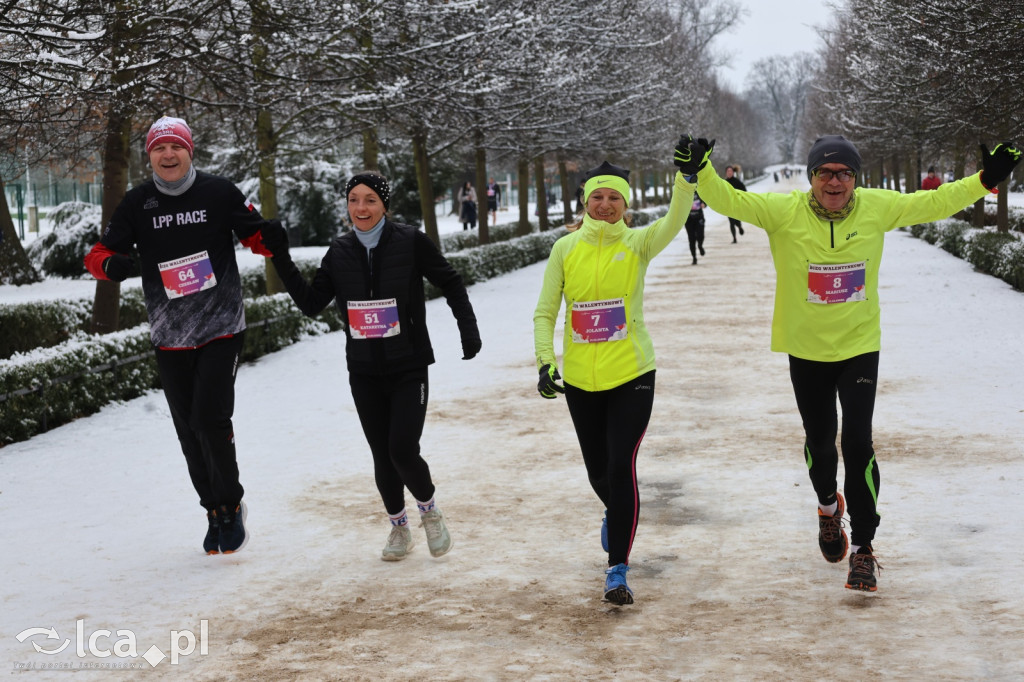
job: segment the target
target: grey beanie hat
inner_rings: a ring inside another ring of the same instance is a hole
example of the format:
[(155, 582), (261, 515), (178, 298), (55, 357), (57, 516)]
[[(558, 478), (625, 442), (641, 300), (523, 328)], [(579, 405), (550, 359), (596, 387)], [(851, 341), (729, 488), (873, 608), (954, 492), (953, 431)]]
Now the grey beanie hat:
[(825, 135), (817, 139), (811, 147), (808, 153), (807, 170), (809, 179), (813, 170), (827, 163), (840, 163), (846, 165), (858, 174), (861, 166), (861, 157), (856, 147), (841, 135)]

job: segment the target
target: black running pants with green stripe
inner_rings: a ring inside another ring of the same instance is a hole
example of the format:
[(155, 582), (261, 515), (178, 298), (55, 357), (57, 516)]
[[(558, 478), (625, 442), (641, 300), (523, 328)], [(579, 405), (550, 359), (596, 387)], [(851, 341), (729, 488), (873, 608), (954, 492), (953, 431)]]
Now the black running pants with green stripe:
[(636, 458), (652, 412), (655, 380), (654, 370), (610, 390), (589, 392), (565, 383), (565, 397), (580, 445), (590, 484), (607, 509), (609, 565), (627, 564), (637, 527), (639, 511), (639, 498), (636, 471)]
[(789, 356), (790, 374), (805, 433), (804, 457), (819, 504), (834, 503), (837, 488), (838, 452), (836, 445), (838, 430), (837, 395), (842, 409), (842, 431), (840, 440), (844, 465), (844, 490), (851, 527), (851, 545), (870, 546), (880, 519), (877, 513), (877, 499), (880, 482), (879, 471), (872, 445), (872, 424), (877, 382), (879, 352), (872, 352), (835, 362), (817, 362)]

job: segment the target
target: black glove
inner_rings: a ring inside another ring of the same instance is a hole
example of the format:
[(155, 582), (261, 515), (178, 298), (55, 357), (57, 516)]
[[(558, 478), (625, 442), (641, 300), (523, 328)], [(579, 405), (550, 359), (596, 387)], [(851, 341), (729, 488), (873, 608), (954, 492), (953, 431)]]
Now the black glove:
[(478, 335), (476, 336), (462, 336), (463, 360), (469, 360), (475, 357), (482, 347), (482, 343)]
[(287, 232), (279, 220), (275, 219), (269, 221), (261, 230), (261, 238), (264, 245), (273, 257), (284, 256), (288, 254), (289, 244)]
[(685, 134), (680, 137), (674, 152), (673, 162), (685, 176), (692, 176), (705, 166), (714, 148), (715, 140), (709, 141), (705, 138), (694, 139), (689, 134)]
[(982, 184), (988, 189), (992, 190), (1006, 179), (1020, 160), (1021, 154), (1021, 149), (1011, 142), (1004, 142), (999, 144), (990, 152), (984, 143), (980, 144), (983, 169), (981, 177)]
[(123, 282), (131, 273), (134, 267), (134, 263), (133, 259), (126, 255), (115, 253), (103, 261), (103, 271), (111, 281)]
[(548, 399), (555, 399), (557, 393), (565, 393), (564, 387), (556, 382), (560, 381), (561, 377), (554, 365), (546, 364), (540, 368), (540, 375), (538, 385), (538, 390), (541, 396)]

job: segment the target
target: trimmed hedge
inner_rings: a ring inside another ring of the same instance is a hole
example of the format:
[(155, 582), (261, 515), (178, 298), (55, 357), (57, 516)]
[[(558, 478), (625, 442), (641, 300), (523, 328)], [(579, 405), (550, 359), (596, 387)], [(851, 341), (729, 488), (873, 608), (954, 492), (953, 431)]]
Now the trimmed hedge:
[[(84, 297), (77, 299), (40, 301), (15, 304), (0, 304), (0, 327), (5, 333), (0, 336), (0, 359), (10, 357), (16, 353), (25, 353), (37, 348), (50, 347), (88, 333), (91, 325), (93, 299)], [(129, 288), (121, 291), (119, 312), (121, 329), (129, 329), (147, 321), (147, 314), (140, 288)]]
[(55, 348), (35, 351), (0, 362), (0, 445), (25, 439), (80, 417), (94, 413), (109, 402), (134, 398), (159, 385), (147, 326), (116, 332), (104, 336), (73, 339)]
[[(92, 414), (110, 402), (129, 400), (160, 386), (147, 322), (132, 328), (100, 336), (79, 333), (55, 347), (38, 349), (0, 361), (0, 446), (27, 438), (78, 418)], [(241, 359), (249, 361), (289, 345), (304, 337), (322, 334), (342, 328), (342, 319), (336, 308), (330, 307), (315, 319), (304, 317), (292, 304), (286, 293), (245, 301), (247, 331)]]
[(986, 228), (974, 228), (970, 223), (953, 218), (916, 225), (906, 228), (912, 235), (935, 245), (952, 254), (969, 262), (979, 271), (999, 278), (1020, 291), (1024, 291), (1024, 243), (1019, 232), (1001, 232)]

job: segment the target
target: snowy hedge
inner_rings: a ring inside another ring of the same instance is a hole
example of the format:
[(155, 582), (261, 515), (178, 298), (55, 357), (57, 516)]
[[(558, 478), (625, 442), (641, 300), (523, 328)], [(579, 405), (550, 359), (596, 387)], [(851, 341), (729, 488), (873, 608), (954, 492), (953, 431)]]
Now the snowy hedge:
[(977, 228), (962, 220), (951, 218), (941, 221), (916, 225), (908, 228), (911, 234), (941, 248), (950, 253), (971, 263), (978, 271), (998, 277), (1020, 291), (1024, 291), (1024, 243), (1019, 232), (1001, 232), (987, 228)]
[[(26, 439), (79, 417), (91, 415), (110, 402), (131, 399), (160, 386), (147, 322), (132, 328), (100, 336), (89, 335), (79, 331), (55, 346), (19, 353), (0, 361), (0, 445)], [(241, 359), (251, 360), (289, 345), (306, 336), (318, 335), (341, 328), (341, 317), (332, 306), (315, 319), (307, 318), (297, 311), (286, 293), (245, 301), (247, 330)]]
[[(37, 348), (50, 347), (88, 332), (91, 324), (93, 297), (83, 297), (78, 299), (41, 301), (13, 304), (0, 304), (0, 328), (5, 331), (0, 337), (0, 359), (9, 357), (15, 353), (25, 353)], [(119, 312), (121, 329), (130, 328), (148, 320), (140, 288), (122, 288)]]
[[(147, 323), (104, 336), (91, 336), (86, 333), (91, 316), (92, 300), (80, 300), (0, 306), (0, 325), (17, 333), (3, 335), (9, 343), (8, 359), (0, 359), (0, 445), (25, 439), (76, 418), (92, 414), (109, 402), (134, 398), (159, 385)], [(333, 304), (315, 319), (306, 318), (295, 307), (286, 293), (258, 297), (265, 285), (263, 265), (243, 270), (247, 329), (242, 358), (246, 362), (289, 345), (304, 337), (342, 329), (344, 319)], [(505, 238), (482, 246), (473, 246), (446, 254), (447, 258), (468, 284), (484, 281), (546, 259), (554, 242), (568, 232), (563, 228), (516, 237), (514, 228), (494, 230), (493, 236)], [(122, 321), (146, 318), (139, 288), (122, 290)], [(647, 225), (665, 212), (665, 207), (633, 212), (633, 226)], [(322, 258), (296, 258), (296, 264), (309, 281)], [(474, 243), (471, 237), (461, 236), (448, 242), (453, 245)], [(428, 298), (440, 296), (440, 291), (428, 283), (426, 289)]]
[(41, 349), (0, 361), (0, 445), (26, 439), (77, 418), (94, 413), (109, 402), (134, 398), (157, 386), (157, 374), (147, 327), (121, 331), (98, 337), (77, 337), (53, 348)]

